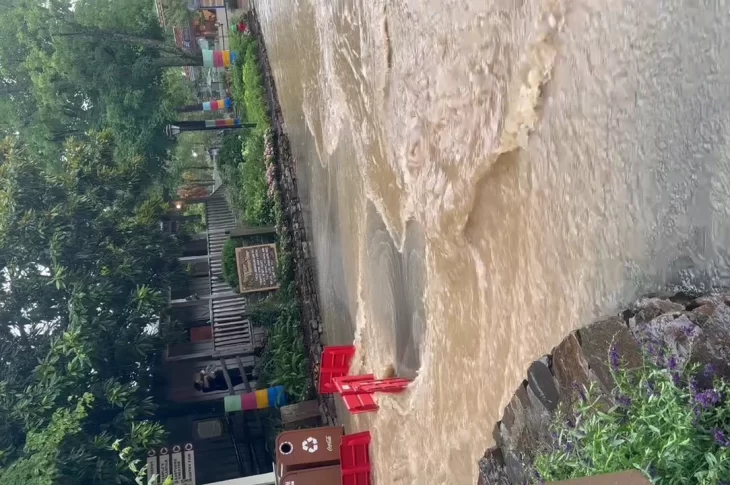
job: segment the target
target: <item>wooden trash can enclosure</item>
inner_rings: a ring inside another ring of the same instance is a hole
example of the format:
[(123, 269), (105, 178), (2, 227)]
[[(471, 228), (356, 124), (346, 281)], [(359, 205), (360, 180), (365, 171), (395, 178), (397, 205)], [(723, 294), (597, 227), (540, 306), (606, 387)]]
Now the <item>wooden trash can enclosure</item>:
[(334, 465), (300, 470), (289, 472), (284, 474), (279, 483), (283, 485), (340, 485), (341, 481), (341, 473), (339, 465)]
[(287, 431), (282, 433), (277, 437), (276, 446), (276, 458), (277, 464), (282, 465), (288, 471), (325, 465), (337, 464), (340, 460), (340, 444), (344, 433), (342, 427), (323, 427), (310, 429)]
[(344, 436), (343, 427), (323, 427), (301, 430), (287, 431), (280, 434), (276, 441), (276, 467), (277, 483), (284, 485), (371, 485), (371, 467), (369, 455), (370, 432), (363, 432)]

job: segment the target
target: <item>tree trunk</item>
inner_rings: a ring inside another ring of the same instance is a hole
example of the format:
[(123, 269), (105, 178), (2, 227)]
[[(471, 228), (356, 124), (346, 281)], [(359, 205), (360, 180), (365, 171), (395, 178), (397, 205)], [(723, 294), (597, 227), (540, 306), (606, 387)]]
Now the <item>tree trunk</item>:
[(125, 33), (92, 28), (69, 22), (69, 25), (76, 30), (69, 32), (56, 33), (53, 35), (62, 36), (83, 36), (101, 39), (106, 39), (113, 38), (129, 44), (142, 46), (158, 51), (162, 54), (169, 54), (173, 56), (166, 58), (164, 56), (159, 60), (163, 61), (160, 65), (164, 67), (203, 66), (202, 54), (197, 54), (186, 51), (170, 44), (164, 40), (136, 36)]
[(159, 59), (158, 65), (162, 67), (175, 67), (198, 66), (203, 66), (203, 61), (202, 54), (196, 54), (188, 53), (183, 57), (176, 58), (174, 57), (164, 57)]

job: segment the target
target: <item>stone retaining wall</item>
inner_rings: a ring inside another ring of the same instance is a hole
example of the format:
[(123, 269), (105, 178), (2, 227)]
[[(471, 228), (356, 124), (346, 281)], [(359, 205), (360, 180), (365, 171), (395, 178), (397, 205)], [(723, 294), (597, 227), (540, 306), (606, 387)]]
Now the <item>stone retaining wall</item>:
[[(495, 446), (487, 451), (479, 464), (479, 485), (516, 485), (531, 481), (525, 471), (539, 450), (551, 443), (549, 425), (555, 412), (562, 403), (569, 410), (577, 394), (574, 390), (597, 383), (608, 398), (615, 386), (609, 366), (609, 354), (612, 347), (617, 351), (623, 365), (631, 367), (641, 365), (646, 350), (654, 346), (668, 348), (676, 358), (680, 365), (687, 363), (712, 364), (721, 376), (730, 378), (730, 292), (691, 298), (683, 294), (652, 295), (639, 300), (620, 315), (597, 321), (582, 329), (569, 334), (551, 353), (532, 363), (528, 368), (526, 378), (519, 386), (494, 429)], [(700, 382), (701, 386), (711, 384)]]
[[(255, 11), (251, 10), (248, 14), (248, 24), (252, 34), (259, 40), (260, 58), (264, 81), (272, 111), (272, 119), (274, 127), (276, 157), (279, 175), (278, 180), (286, 222), (286, 230), (291, 238), (290, 248), (295, 266), (295, 282), (300, 302), (302, 325), (305, 336), (305, 344), (308, 348), (312, 374), (316, 385), (319, 374), (320, 359), (323, 346), (321, 338), (323, 329), (319, 304), (317, 282), (311, 244), (307, 238), (301, 205), (299, 201), (296, 176), (296, 159), (292, 154), (288, 137), (284, 129), (284, 121), (276, 92), (276, 88), (266, 51), (265, 45)], [(338, 421), (333, 396), (319, 396), (320, 408), (324, 424), (333, 425)]]

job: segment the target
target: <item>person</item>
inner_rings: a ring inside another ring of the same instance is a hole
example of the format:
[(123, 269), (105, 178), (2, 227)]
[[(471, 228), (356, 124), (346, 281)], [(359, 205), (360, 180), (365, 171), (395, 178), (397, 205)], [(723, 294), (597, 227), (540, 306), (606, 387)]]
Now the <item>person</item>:
[[(207, 392), (222, 391), (229, 390), (222, 367), (209, 366), (195, 374), (194, 386), (196, 390), (207, 393)], [(244, 382), (239, 369), (234, 368), (228, 369), (228, 373), (231, 380), (231, 383), (234, 388)]]

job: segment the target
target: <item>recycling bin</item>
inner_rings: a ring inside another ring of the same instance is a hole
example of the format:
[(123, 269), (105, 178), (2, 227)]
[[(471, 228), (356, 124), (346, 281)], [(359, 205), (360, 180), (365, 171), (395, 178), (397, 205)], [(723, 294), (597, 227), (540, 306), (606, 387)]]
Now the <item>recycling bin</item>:
[(341, 485), (342, 480), (340, 466), (334, 465), (300, 470), (287, 473), (286, 472), (279, 482), (282, 485)]
[(287, 472), (297, 469), (311, 468), (324, 465), (332, 465), (340, 462), (340, 445), (344, 432), (342, 427), (322, 427), (282, 432), (276, 439), (276, 459), (277, 465)]

